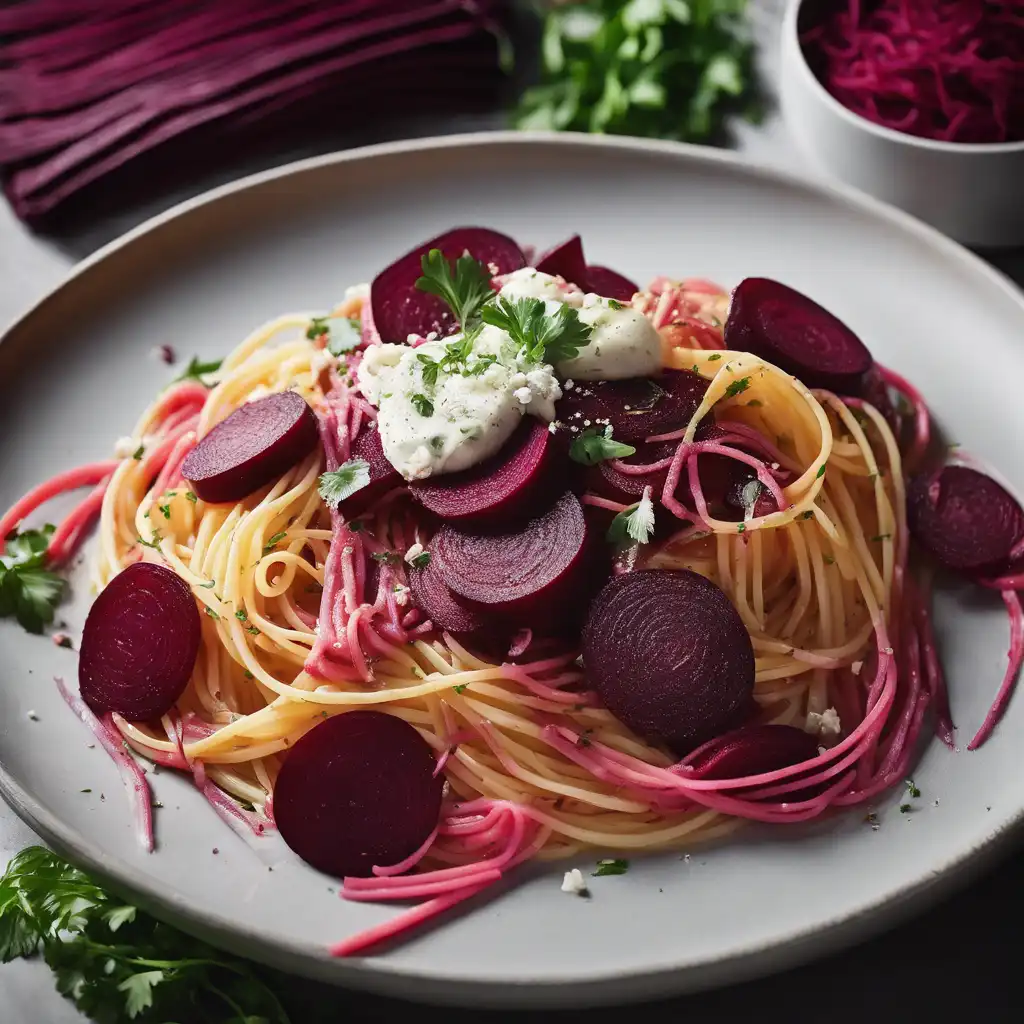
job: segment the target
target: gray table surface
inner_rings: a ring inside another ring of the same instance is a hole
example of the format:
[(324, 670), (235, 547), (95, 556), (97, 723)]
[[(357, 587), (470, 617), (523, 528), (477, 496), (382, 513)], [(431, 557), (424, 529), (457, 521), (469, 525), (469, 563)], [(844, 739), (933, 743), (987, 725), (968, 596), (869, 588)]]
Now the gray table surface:
[[(1024, 908), (1024, 866), (1008, 862), (981, 882), (906, 926), (845, 953), (785, 974), (713, 993), (649, 1005), (643, 1011), (656, 1020), (713, 1019), (737, 1020), (755, 1013), (792, 1022), (828, 1020), (832, 1024), (867, 1020), (952, 1019), (962, 1014), (983, 1012), (988, 1021), (1019, 1020), (1024, 998), (1016, 998), (1015, 949), (1021, 948), (1013, 927)], [(154, 213), (225, 180), (301, 156), (397, 136), (393, 128), (388, 134), (339, 136), (218, 171), (56, 238), (37, 237), (17, 221), (7, 206), (0, 203), (0, 328), (56, 285), (75, 262)], [(0, 1020), (5, 1024), (81, 1024), (83, 1018), (55, 993), (49, 971), (42, 964), (19, 961), (0, 968)], [(736, 147), (755, 161), (814, 173), (801, 162), (778, 115), (772, 113), (760, 127), (739, 127)], [(327, 1002), (350, 1019), (382, 1019), (409, 1012), (407, 1004), (301, 984), (296, 987), (310, 1004)], [(762, 46), (761, 71), (769, 87), (775, 79), (776, 38), (782, 0), (757, 0), (756, 27)], [(0, 865), (39, 838), (0, 802)], [(401, 135), (425, 135), (494, 127), (493, 117), (424, 120), (400, 127)], [(991, 262), (1024, 286), (1024, 250), (994, 256)], [(588, 1011), (588, 1024), (610, 1024), (622, 1011)], [(448, 1013), (449, 1024), (469, 1023), (470, 1013)], [(517, 1015), (500, 1013), (489, 1018), (513, 1020)], [(576, 1017), (568, 1011), (550, 1016)]]

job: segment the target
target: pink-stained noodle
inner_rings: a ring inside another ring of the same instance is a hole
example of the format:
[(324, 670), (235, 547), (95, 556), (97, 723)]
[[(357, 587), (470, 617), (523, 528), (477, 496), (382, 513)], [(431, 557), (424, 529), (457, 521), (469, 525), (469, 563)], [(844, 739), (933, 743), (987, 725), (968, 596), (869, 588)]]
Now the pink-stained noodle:
[(976, 750), (986, 742), (1001, 719), (1013, 694), (1024, 657), (1024, 615), (1019, 596), (1016, 591), (1008, 590), (1001, 594), (1009, 614), (1011, 635), (1007, 669), (1002, 684), (992, 705), (982, 725), (968, 746), (968, 750)]

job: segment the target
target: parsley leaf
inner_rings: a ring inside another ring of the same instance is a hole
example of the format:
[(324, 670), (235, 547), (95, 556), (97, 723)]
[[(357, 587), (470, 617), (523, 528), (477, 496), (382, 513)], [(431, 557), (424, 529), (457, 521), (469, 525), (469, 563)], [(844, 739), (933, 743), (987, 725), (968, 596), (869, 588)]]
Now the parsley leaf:
[(590, 427), (574, 438), (570, 446), (569, 454), (572, 460), (583, 465), (591, 466), (606, 460), (623, 458), (636, 454), (636, 449), (632, 446), (612, 440), (613, 427), (609, 424), (604, 427)]
[(467, 255), (458, 258), (454, 270), (440, 250), (434, 248), (421, 258), (422, 275), (414, 284), (417, 289), (439, 297), (448, 305), (459, 325), (464, 329), (494, 295), (491, 285), (491, 274), (482, 263)]
[(266, 543), (263, 548), (263, 554), (265, 555), (270, 553), (275, 548), (278, 543), (286, 537), (286, 531), (281, 531), (272, 536)]
[(431, 558), (431, 553), (428, 551), (424, 551), (410, 559), (410, 564), (413, 568), (420, 569), (424, 569), (430, 564)]
[(54, 609), (64, 595), (66, 584), (60, 576), (48, 570), (47, 549), (55, 527), (48, 524), (41, 530), (28, 530), (20, 533), (15, 532), (7, 537), (4, 554), (0, 558), (0, 617), (14, 616), (22, 627), (30, 632), (39, 633), (54, 620)]
[(411, 396), (410, 401), (413, 406), (419, 414), (425, 417), (429, 417), (433, 415), (434, 411), (434, 405), (425, 395), (417, 393)]
[(648, 490), (646, 491), (640, 501), (617, 515), (612, 522), (606, 534), (607, 540), (618, 545), (627, 545), (631, 543), (645, 544), (649, 542), (653, 534), (655, 523), (655, 509)]
[(596, 870), (592, 872), (592, 876), (597, 877), (617, 875), (625, 874), (629, 868), (629, 861), (624, 859), (606, 859), (598, 861)]
[(322, 499), (331, 507), (336, 509), (340, 502), (370, 484), (370, 464), (363, 459), (350, 459), (335, 471), (322, 474), (319, 480), (319, 492)]
[(757, 115), (751, 32), (743, 16), (746, 0), (580, 0), (572, 4), (544, 4), (540, 82), (524, 94), (514, 115), (515, 126), (524, 129), (585, 131), (701, 142), (716, 141), (724, 134), (728, 115), (738, 112), (753, 120)]
[(133, 1020), (141, 1024), (177, 1021), (289, 1024), (288, 1015), (267, 982), (274, 975), (196, 940), (152, 918), (104, 890), (93, 879), (48, 850), (36, 846), (22, 851), (11, 861), (0, 880), (0, 962), (41, 955), (53, 972), (57, 989), (90, 1019), (115, 1024)]
[(314, 317), (306, 331), (306, 337), (311, 340), (326, 336), (326, 348), (332, 355), (337, 356), (353, 351), (361, 342), (361, 323), (358, 318), (338, 317), (327, 317)]
[(194, 355), (183, 372), (174, 381), (195, 380), (209, 388), (209, 383), (204, 379), (206, 375), (213, 374), (219, 370), (222, 364), (222, 360), (202, 361)]
[(482, 308), (481, 317), (485, 323), (505, 330), (529, 361), (553, 363), (572, 359), (589, 340), (593, 328), (579, 320), (578, 312), (572, 306), (560, 305), (556, 314), (548, 314), (543, 300), (533, 297), (521, 298), (513, 301), (506, 297)]
[(725, 394), (726, 397), (735, 397), (747, 390), (750, 385), (750, 377), (744, 377), (730, 383), (726, 389)]
[(441, 367), (439, 363), (426, 354), (421, 353), (417, 353), (417, 359), (421, 366), (421, 375), (424, 387), (431, 389), (436, 387), (439, 372)]

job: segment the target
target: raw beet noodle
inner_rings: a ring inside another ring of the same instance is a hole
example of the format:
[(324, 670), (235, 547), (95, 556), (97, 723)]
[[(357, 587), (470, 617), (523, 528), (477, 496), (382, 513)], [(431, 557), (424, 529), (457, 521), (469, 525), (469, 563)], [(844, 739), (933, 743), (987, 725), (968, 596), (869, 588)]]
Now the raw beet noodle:
[(871, 354), (857, 336), (842, 322), (807, 296), (779, 282), (764, 278), (746, 278), (734, 291), (724, 333), (725, 348), (750, 352), (777, 366), (801, 380), (807, 387), (829, 389), (841, 395), (858, 396), (862, 393), (866, 375), (873, 365)]
[(835, 99), (857, 115), (896, 131), (937, 140), (965, 143), (998, 143), (1024, 140), (1024, 14), (1019, 0), (849, 0), (845, 3), (805, 4), (801, 13), (801, 43), (815, 74)]
[(303, 398), (294, 391), (284, 391), (243, 405), (211, 430), (183, 460), (181, 472), (196, 494), (206, 502), (221, 503), (238, 501), (274, 481), (309, 455), (320, 442), (316, 416)]
[[(556, 407), (556, 419), (566, 427), (578, 426), (582, 431), (584, 419), (596, 424), (611, 423), (615, 440), (638, 446), (649, 436), (670, 432), (685, 427), (699, 406), (710, 384), (700, 375), (687, 370), (664, 370), (658, 377), (603, 381), (581, 381), (563, 394)], [(709, 415), (698, 427), (696, 439), (703, 440), (714, 423)]]
[(740, 778), (770, 772), (811, 760), (818, 755), (818, 738), (794, 726), (760, 724), (745, 726), (716, 737), (692, 752), (682, 763), (690, 767), (694, 777), (710, 779)]
[(435, 477), (411, 484), (411, 492), (424, 506), (444, 519), (455, 523), (477, 527), (509, 523), (514, 520), (527, 518), (546, 503), (561, 455), (547, 426), (534, 418), (524, 418), (523, 423), (496, 456), (463, 472)]
[(613, 270), (600, 266), (592, 265), (587, 268), (587, 286), (590, 291), (609, 298), (628, 303), (640, 289), (636, 283)]
[(529, 625), (551, 615), (561, 621), (580, 601), (579, 591), (588, 581), (588, 532), (582, 508), (576, 496), (566, 491), (546, 513), (530, 521), (514, 533), (495, 535), (473, 534), (445, 524), (431, 543), (432, 556), (448, 588), (459, 598), (510, 623)]
[(285, 758), (275, 785), (273, 807), (276, 824), (287, 845), (308, 864), (333, 877), (370, 876), (374, 866), (384, 867), (396, 864), (410, 856), (427, 840), (439, 820), (444, 778), (440, 773), (434, 778), (435, 759), (430, 747), (413, 726), (390, 714), (359, 709), (326, 719), (300, 738)]
[(469, 635), (483, 632), (487, 625), (485, 617), (478, 611), (460, 603), (445, 583), (436, 562), (433, 558), (423, 569), (409, 567), (408, 578), (413, 602), (433, 623), (436, 628), (457, 635)]
[(951, 465), (914, 477), (908, 486), (907, 505), (909, 527), (915, 539), (945, 565), (956, 570), (980, 570), (1005, 561), (1024, 537), (1024, 512), (1017, 500), (992, 478), (966, 466)]
[[(640, 497), (647, 486), (651, 486), (655, 495), (660, 494), (668, 474), (668, 468), (640, 475), (622, 473), (611, 464), (612, 460), (607, 460), (598, 464), (596, 468), (601, 481), (601, 490), (607, 489), (603, 485), (609, 486), (622, 495), (627, 495), (634, 498)], [(678, 442), (659, 442), (651, 444), (639, 444), (634, 455), (617, 460), (629, 465), (638, 465), (651, 464), (672, 457), (677, 450)]]
[(359, 515), (372, 505), (390, 490), (403, 482), (401, 476), (384, 454), (379, 431), (374, 424), (368, 423), (363, 427), (351, 448), (351, 458), (364, 460), (369, 466), (369, 483), (340, 503), (339, 510), (346, 519), (351, 519)]
[(371, 285), (371, 304), (375, 327), (385, 342), (404, 343), (410, 335), (425, 336), (433, 331), (445, 336), (459, 329), (449, 309), (441, 299), (416, 288), (416, 282), (422, 275), (422, 257), (433, 249), (439, 249), (448, 261), (453, 263), (466, 253), (485, 265), (493, 267), (494, 276), (510, 273), (526, 265), (526, 259), (517, 243), (509, 237), (489, 229), (476, 227), (459, 227), (420, 245), (379, 273)]
[(541, 272), (559, 277), (586, 290), (588, 283), (588, 274), (581, 237), (577, 234), (544, 253), (536, 262), (535, 269)]
[(167, 713), (184, 692), (195, 664), (201, 637), (200, 614), (190, 588), (177, 574), (162, 564), (135, 562), (116, 575), (93, 602), (83, 630), (79, 662), (80, 696), (99, 715), (116, 711), (131, 721), (149, 721)]
[(633, 731), (656, 742), (665, 742), (681, 753), (735, 725), (753, 711), (754, 658), (751, 640), (736, 610), (720, 588), (692, 570), (636, 570), (616, 577), (606, 584), (591, 605), (582, 637), (583, 659), (588, 678), (610, 711)]

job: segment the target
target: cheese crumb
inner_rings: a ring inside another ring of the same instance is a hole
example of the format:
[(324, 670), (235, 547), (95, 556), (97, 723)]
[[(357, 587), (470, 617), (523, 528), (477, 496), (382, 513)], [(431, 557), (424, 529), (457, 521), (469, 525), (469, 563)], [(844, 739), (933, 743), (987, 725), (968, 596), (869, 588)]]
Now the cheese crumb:
[(424, 552), (424, 548), (422, 544), (417, 542), (410, 546), (406, 552), (404, 558), (407, 563), (411, 564)]
[(579, 868), (574, 868), (565, 872), (561, 887), (561, 891), (568, 893), (582, 896), (587, 895), (589, 891), (585, 880)]
[(117, 459), (126, 459), (132, 457), (134, 453), (139, 447), (139, 442), (128, 436), (124, 436), (117, 439), (114, 448), (114, 454)]
[(837, 712), (834, 708), (830, 708), (821, 713), (809, 712), (805, 725), (805, 731), (813, 735), (818, 735), (824, 738), (835, 738), (841, 733), (841, 722)]

